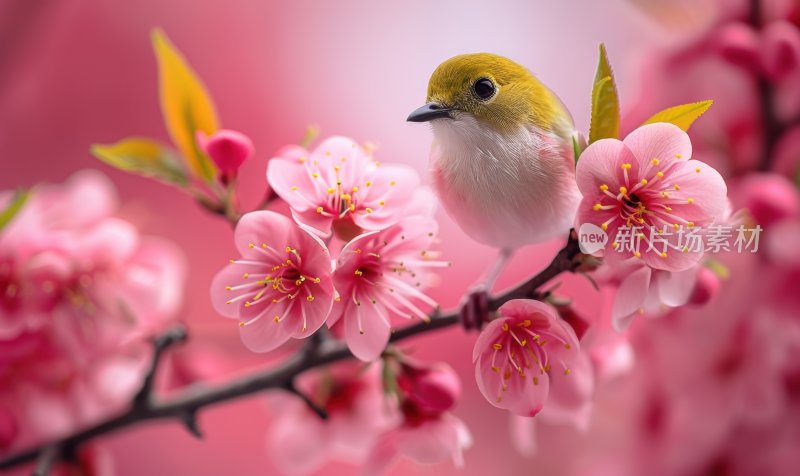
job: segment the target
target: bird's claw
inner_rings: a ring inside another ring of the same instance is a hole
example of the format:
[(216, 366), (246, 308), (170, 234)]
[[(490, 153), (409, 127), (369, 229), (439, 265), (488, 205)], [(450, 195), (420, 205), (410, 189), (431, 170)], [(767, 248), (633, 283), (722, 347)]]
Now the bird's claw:
[(489, 307), (489, 296), (488, 289), (484, 286), (479, 285), (471, 288), (466, 296), (462, 301), (459, 313), (459, 319), (465, 329), (475, 329), (480, 330), (484, 323), (488, 321)]

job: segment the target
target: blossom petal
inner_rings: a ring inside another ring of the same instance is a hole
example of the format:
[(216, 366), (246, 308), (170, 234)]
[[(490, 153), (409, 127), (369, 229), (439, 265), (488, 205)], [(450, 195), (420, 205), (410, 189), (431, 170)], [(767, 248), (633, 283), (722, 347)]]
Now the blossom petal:
[(687, 303), (695, 287), (698, 275), (699, 267), (694, 267), (684, 271), (676, 272), (656, 272), (654, 275), (654, 280), (658, 290), (659, 299), (661, 303), (667, 306), (674, 307), (681, 306)]
[(602, 139), (591, 144), (581, 155), (576, 167), (576, 178), (579, 190), (583, 196), (596, 196), (601, 185), (605, 184), (611, 186), (625, 182), (621, 166), (623, 164), (630, 163), (632, 167), (629, 172), (631, 176), (636, 176), (638, 168), (634, 171), (633, 167), (639, 167), (632, 152), (620, 141), (616, 139)]
[(363, 309), (367, 304), (359, 306), (351, 302), (344, 316), (345, 334), (348, 347), (354, 356), (364, 361), (373, 361), (379, 357), (388, 344), (390, 333), (390, 329), (376, 313)]
[(654, 158), (659, 159), (661, 167), (666, 167), (676, 161), (691, 159), (692, 153), (692, 145), (688, 134), (675, 125), (668, 123), (654, 123), (639, 127), (630, 133), (623, 141), (625, 145), (637, 159), (641, 166), (645, 166)]
[(646, 266), (643, 266), (638, 269), (630, 273), (622, 282), (617, 291), (612, 310), (612, 324), (616, 331), (623, 331), (629, 326), (632, 318), (639, 310), (642, 306), (646, 298), (650, 284), (652, 269)]
[(258, 252), (251, 249), (249, 245), (254, 244), (258, 246), (264, 243), (270, 246), (283, 248), (288, 242), (290, 230), (296, 227), (290, 218), (272, 211), (256, 211), (243, 215), (237, 224), (234, 235), (236, 247), (243, 257), (256, 256), (259, 260), (263, 257)]

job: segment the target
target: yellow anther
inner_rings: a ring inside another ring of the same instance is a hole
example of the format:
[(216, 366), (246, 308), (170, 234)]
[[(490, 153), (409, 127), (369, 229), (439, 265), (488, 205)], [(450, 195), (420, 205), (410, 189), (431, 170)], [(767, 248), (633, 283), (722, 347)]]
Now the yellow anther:
[(620, 167), (624, 170), (630, 170), (632, 168), (632, 164), (628, 163), (625, 163)]
[(672, 211), (672, 208), (670, 207), (665, 207), (665, 211), (670, 212)]
[(660, 161), (658, 160), (660, 159), (654, 158), (651, 160), (651, 164), (654, 165), (659, 165)]
[(244, 304), (245, 307), (250, 307), (252, 305), (251, 302), (247, 301)]
[(680, 190), (680, 186), (678, 184), (674, 184), (673, 187), (676, 190)]
[(664, 173), (660, 171), (659, 170), (656, 174), (657, 177), (662, 178), (663, 178), (664, 174)]
[(227, 291), (231, 291), (232, 289), (232, 287), (230, 286), (225, 286), (225, 290)]
[(601, 223), (601, 228), (603, 231), (607, 231), (608, 227), (608, 224), (607, 223), (603, 223), (602, 225)]
[(380, 206), (385, 206), (385, 200), (380, 200), (379, 203)]
[(248, 247), (252, 249), (253, 248), (256, 246), (252, 243), (250, 243), (249, 242)]
[(294, 191), (298, 190), (298, 187), (296, 186), (292, 186), (290, 187), (292, 191)]
[(622, 186), (619, 188), (619, 192), (623, 194), (627, 194), (628, 191), (626, 187), (624, 186)]
[(497, 350), (501, 350), (502, 348), (502, 344), (498, 343), (494, 343), (493, 346), (494, 349)]
[(680, 228), (679, 224), (675, 223), (673, 225), (673, 229), (676, 230), (678, 230)]
[(617, 248), (621, 245), (620, 244), (619, 242), (613, 242), (612, 244), (612, 248), (616, 249)]
[(534, 385), (538, 385), (539, 383), (538, 377), (534, 376), (533, 379), (533, 381)]
[(366, 184), (365, 185), (368, 187), (372, 186), (372, 181), (368, 181), (364, 183)]
[(610, 187), (606, 184), (603, 184), (599, 186), (600, 190), (604, 192), (608, 190), (609, 188)]
[(600, 211), (602, 209), (602, 205), (600, 203), (596, 203), (593, 207), (593, 210), (596, 211)]
[(526, 319), (519, 325), (522, 327), (530, 327), (531, 323), (532, 323), (530, 319)]
[(687, 225), (689, 228), (693, 228), (695, 226), (694, 222), (690, 222), (692, 221), (688, 222), (687, 221)]
[(333, 194), (335, 191), (335, 189), (330, 187), (327, 190), (328, 194)]
[(642, 185), (647, 185), (648, 183), (647, 179), (642, 179), (641, 182)]
[(688, 198), (687, 201), (688, 204), (692, 204), (696, 201), (692, 198)]
[(500, 368), (495, 366), (493, 366), (492, 365), (491, 370), (497, 373), (501, 372), (500, 371)]
[(301, 163), (305, 163), (307, 160), (305, 157), (301, 157), (297, 160)]
[(314, 296), (312, 295), (308, 295), (306, 298), (308, 302), (312, 302), (314, 300)]
[(373, 209), (368, 207), (365, 210), (368, 214), (373, 212)]
[(392, 180), (391, 182), (390, 180), (390, 186), (394, 186), (396, 185), (396, 181)]
[(315, 172), (313, 174), (312, 172), (312, 177), (315, 178), (319, 178), (319, 173)]
[(675, 157), (679, 159), (683, 157), (682, 156), (681, 154), (675, 154)]
[(280, 317), (277, 315), (275, 315), (273, 319), (273, 320), (275, 323), (279, 323), (280, 321)]
[(360, 189), (356, 186), (355, 186), (353, 187), (352, 188), (352, 192), (358, 192), (359, 190)]
[(363, 276), (363, 271), (359, 269), (356, 269), (354, 273), (357, 276)]
[(700, 169), (699, 167), (695, 169), (696, 173), (700, 173), (701, 171), (701, 167)]
[(637, 252), (634, 252), (634, 256), (637, 258), (641, 258), (641, 253), (639, 251), (635, 251)]
[(244, 279), (248, 279), (249, 277), (249, 273), (244, 273), (243, 276)]
[(564, 374), (565, 376), (569, 376), (571, 372), (569, 368), (565, 369)]
[(239, 325), (240, 327), (244, 327), (245, 326), (245, 322), (241, 321), (240, 320)]
[(509, 329), (509, 327), (507, 323), (503, 323), (502, 326), (502, 330), (507, 332)]

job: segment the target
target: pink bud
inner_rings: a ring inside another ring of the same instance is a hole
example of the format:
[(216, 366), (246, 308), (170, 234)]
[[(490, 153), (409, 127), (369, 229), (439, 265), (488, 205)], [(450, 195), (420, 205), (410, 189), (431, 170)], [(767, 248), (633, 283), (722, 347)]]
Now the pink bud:
[(785, 21), (778, 21), (769, 24), (764, 30), (762, 36), (762, 48), (763, 54), (762, 63), (765, 71), (772, 81), (779, 81), (797, 70), (800, 65), (800, 32), (797, 27)]
[(769, 173), (751, 174), (744, 179), (739, 187), (742, 207), (748, 209), (750, 214), (762, 227), (767, 228), (780, 221), (790, 218), (800, 216), (800, 197), (797, 190), (789, 180), (780, 175)]
[(398, 384), (400, 388), (413, 403), (421, 410), (426, 413), (438, 415), (452, 408), (460, 397), (461, 393), (461, 385), (458, 376), (450, 366), (444, 363), (439, 363), (432, 366), (416, 366), (404, 362), (402, 374), (398, 377)]
[(716, 46), (719, 52), (724, 59), (751, 72), (757, 72), (760, 67), (760, 62), (759, 39), (752, 27), (742, 23), (732, 23), (718, 29), (716, 36)]
[(711, 301), (719, 292), (721, 287), (720, 278), (711, 270), (701, 265), (695, 285), (687, 304), (700, 306), (704, 305)]
[(252, 141), (245, 135), (237, 131), (221, 129), (210, 136), (206, 136), (202, 131), (197, 131), (197, 141), (200, 148), (207, 154), (208, 154), (217, 166), (222, 174), (229, 177), (235, 175), (241, 165), (249, 158), (253, 155), (254, 149)]

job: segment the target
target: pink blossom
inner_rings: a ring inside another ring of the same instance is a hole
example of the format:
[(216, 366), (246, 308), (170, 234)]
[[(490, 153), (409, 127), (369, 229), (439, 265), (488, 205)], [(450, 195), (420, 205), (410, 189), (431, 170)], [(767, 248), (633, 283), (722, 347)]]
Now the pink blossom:
[(548, 398), (551, 379), (570, 378), (571, 368), (575, 363), (579, 352), (578, 340), (572, 328), (558, 317), (554, 309), (543, 303), (531, 300), (511, 300), (498, 310), (498, 316), (481, 333), (474, 347), (473, 358), (476, 364), (476, 379), (483, 396), (495, 406), (523, 416), (534, 416), (542, 410)]
[(362, 360), (369, 361), (378, 357), (388, 343), (393, 317), (428, 319), (428, 314), (418, 306), (418, 301), (432, 308), (437, 306), (435, 301), (422, 292), (423, 288), (430, 284), (435, 276), (429, 273), (431, 268), (448, 266), (446, 262), (435, 260), (436, 254), (429, 250), (439, 228), (434, 219), (422, 216), (414, 216), (403, 219), (383, 231), (365, 233), (355, 238), (342, 249), (338, 260), (334, 278), (341, 299), (335, 305), (328, 323), (330, 327), (342, 320), (347, 344), (355, 356)]
[(269, 211), (258, 211), (243, 215), (235, 229), (235, 244), (241, 256), (218, 273), (212, 281), (211, 296), (214, 307), (222, 315), (239, 320), (242, 341), (250, 349), (259, 353), (273, 350), (291, 338), (306, 338), (323, 325), (333, 305), (334, 291), (331, 276), (331, 260), (328, 250), (320, 240), (285, 216)]
[(407, 198), (419, 185), (419, 178), (414, 170), (406, 166), (394, 164), (382, 164), (373, 158), (369, 152), (352, 140), (344, 137), (332, 137), (322, 142), (313, 152), (303, 154), (300, 148), (283, 149), (286, 154), (270, 160), (267, 172), (267, 178), (272, 189), (291, 206), (293, 215), (299, 222), (312, 227), (325, 234), (329, 233), (332, 225), (350, 224), (363, 230), (371, 231), (383, 229), (400, 219), (407, 204)]
[(762, 42), (763, 56), (762, 61), (764, 70), (773, 81), (782, 81), (800, 69), (800, 33), (797, 26), (785, 21), (776, 21), (767, 25), (762, 34)]
[(795, 185), (782, 176), (771, 173), (760, 173), (746, 175), (737, 185), (736, 190), (737, 203), (747, 210), (757, 223), (768, 229), (780, 221), (795, 217), (800, 217), (800, 194)]
[(721, 283), (719, 276), (711, 270), (705, 267), (701, 267), (697, 275), (695, 284), (687, 303), (692, 305), (703, 306), (709, 303), (720, 293)]
[(295, 385), (328, 413), (328, 418), (323, 420), (297, 397), (287, 394), (269, 395), (269, 406), (274, 416), (267, 439), (268, 453), (279, 468), (286, 473), (301, 474), (312, 472), (332, 460), (361, 464), (365, 461), (378, 436), (399, 423), (399, 415), (396, 408), (385, 399), (381, 379), (380, 365), (372, 364), (364, 368), (364, 364), (353, 362), (346, 362), (308, 372), (300, 376)]
[(139, 386), (149, 348), (142, 338), (160, 330), (171, 321), (180, 305), (186, 265), (174, 246), (161, 240), (141, 236), (131, 224), (111, 215), (116, 209), (114, 190), (102, 175), (89, 171), (76, 174), (63, 185), (41, 185), (32, 189), (30, 198), (22, 210), (0, 234), (0, 401), (0, 408), (8, 409), (21, 441), (60, 436), (123, 408)]
[[(623, 140), (605, 139), (591, 144), (581, 156), (576, 169), (578, 185), (583, 197), (578, 213), (577, 224), (591, 223), (607, 231), (613, 248), (607, 249), (604, 255), (609, 259), (640, 258), (648, 267), (668, 271), (679, 271), (692, 267), (703, 254), (680, 245), (680, 230), (704, 228), (720, 219), (727, 205), (725, 182), (716, 170), (698, 160), (690, 160), (692, 149), (688, 135), (676, 126), (664, 122), (639, 127)], [(614, 242), (621, 227), (627, 227), (642, 238), (642, 249), (638, 251)], [(652, 243), (651, 227), (663, 233), (664, 245)]]
[(449, 365), (442, 363), (424, 365), (405, 360), (400, 363), (400, 370), (397, 376), (397, 394), (403, 419), (401, 424), (385, 433), (378, 439), (362, 469), (361, 474), (368, 475), (383, 474), (399, 456), (407, 457), (419, 464), (434, 464), (451, 461), (458, 467), (463, 466), (463, 451), (471, 446), (472, 442), (471, 434), (464, 423), (449, 412), (455, 405), (461, 394), (461, 388), (458, 376)]
[(222, 129), (216, 132), (210, 136), (206, 136), (202, 131), (197, 131), (197, 142), (199, 146), (215, 163), (224, 177), (230, 178), (234, 176), (243, 163), (253, 155), (254, 151), (254, 147), (252, 141), (246, 136), (238, 131)]

